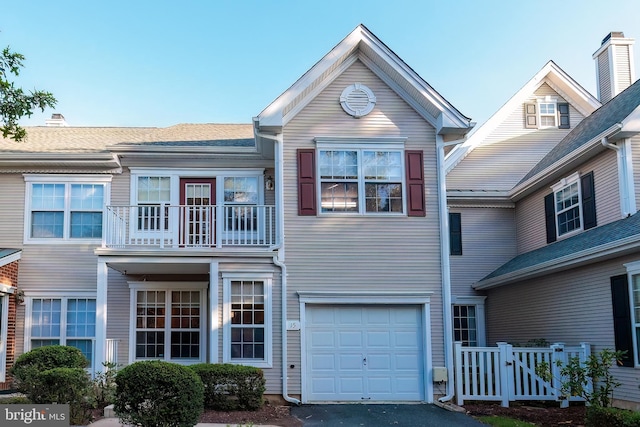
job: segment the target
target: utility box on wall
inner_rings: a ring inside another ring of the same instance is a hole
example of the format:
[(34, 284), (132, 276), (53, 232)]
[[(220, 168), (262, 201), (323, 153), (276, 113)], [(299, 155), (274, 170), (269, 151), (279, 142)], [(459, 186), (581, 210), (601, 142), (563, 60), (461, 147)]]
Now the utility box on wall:
[(433, 370), (433, 381), (436, 382), (446, 382), (448, 378), (447, 371), (448, 370), (444, 367), (434, 367)]

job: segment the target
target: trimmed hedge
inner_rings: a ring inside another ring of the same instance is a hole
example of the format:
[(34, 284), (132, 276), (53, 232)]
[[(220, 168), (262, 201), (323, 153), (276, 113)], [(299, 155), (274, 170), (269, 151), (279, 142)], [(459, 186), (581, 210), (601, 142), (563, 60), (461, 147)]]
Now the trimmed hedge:
[(596, 406), (588, 406), (586, 413), (586, 427), (640, 427), (640, 412), (636, 412), (622, 409), (606, 407), (608, 408)]
[[(59, 388), (55, 384), (51, 385), (41, 383), (41, 375), (52, 369), (59, 368), (70, 368), (77, 369), (85, 375), (84, 368), (88, 367), (89, 362), (79, 349), (73, 347), (56, 345), (36, 348), (28, 352), (21, 355), (16, 361), (10, 371), (14, 379), (14, 385), (18, 391), (22, 392), (34, 403), (53, 403), (50, 401), (46, 401), (46, 396), (56, 391), (46, 388), (49, 387)], [(76, 374), (75, 378), (79, 378), (79, 374)]]
[(203, 363), (189, 366), (192, 370), (198, 374), (204, 384), (205, 402), (205, 407), (209, 409), (222, 410), (237, 410), (241, 409), (254, 410), (259, 409), (263, 404), (263, 396), (265, 389), (265, 381), (263, 371), (258, 368), (248, 366), (231, 364), (209, 364)]
[(197, 423), (204, 409), (203, 404), (204, 387), (198, 375), (188, 367), (164, 361), (140, 361), (129, 365), (121, 369), (116, 376), (116, 394), (114, 408), (122, 423), (136, 425), (144, 427), (191, 427)]

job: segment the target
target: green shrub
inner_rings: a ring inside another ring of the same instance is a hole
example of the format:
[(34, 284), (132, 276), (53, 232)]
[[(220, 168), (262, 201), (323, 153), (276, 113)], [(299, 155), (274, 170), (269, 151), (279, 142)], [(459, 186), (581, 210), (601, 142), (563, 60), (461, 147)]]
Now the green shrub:
[(93, 401), (93, 407), (101, 409), (115, 402), (116, 388), (115, 378), (117, 374), (118, 364), (111, 362), (103, 362), (104, 371), (99, 371), (95, 373), (94, 379), (92, 382), (92, 390), (91, 397)]
[(189, 366), (200, 376), (204, 384), (205, 396), (205, 407), (209, 409), (222, 410), (231, 410), (242, 409), (255, 410), (260, 408), (263, 404), (263, 396), (265, 389), (265, 382), (263, 371), (254, 367), (230, 364), (203, 364)]
[(187, 367), (172, 363), (160, 361), (140, 361), (122, 368), (115, 377), (116, 391), (114, 409), (122, 423), (137, 425), (144, 427), (190, 427), (195, 425), (203, 411), (203, 400), (204, 388), (201, 380), (195, 372)]
[(57, 403), (70, 405), (70, 423), (75, 424), (86, 424), (90, 421), (91, 409), (91, 381), (85, 369), (90, 363), (78, 348), (73, 347), (56, 345), (40, 347), (23, 354), (17, 359), (10, 372), (14, 379), (14, 385), (18, 391), (24, 393), (29, 401), (36, 404)]
[(50, 369), (57, 368), (88, 368), (89, 362), (79, 349), (74, 347), (54, 345), (50, 346), (39, 347), (21, 355), (16, 361), (10, 371), (14, 381), (14, 385), (18, 391), (23, 393), (35, 403), (39, 403), (32, 397), (37, 395), (42, 392), (37, 378), (39, 374)]
[(91, 392), (91, 381), (85, 370), (81, 368), (54, 368), (42, 372), (37, 379), (42, 391), (38, 395), (34, 403), (68, 403), (70, 406), (70, 421), (72, 425), (86, 424), (90, 420), (92, 407), (89, 396)]
[(586, 427), (640, 427), (640, 412), (630, 411), (616, 408), (612, 408), (597, 406), (587, 407), (586, 416)]

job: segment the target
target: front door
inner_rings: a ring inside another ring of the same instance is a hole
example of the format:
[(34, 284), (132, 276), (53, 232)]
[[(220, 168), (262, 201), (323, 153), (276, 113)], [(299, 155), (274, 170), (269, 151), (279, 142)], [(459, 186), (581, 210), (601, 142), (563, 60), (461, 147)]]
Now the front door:
[(215, 245), (214, 227), (215, 205), (215, 179), (191, 179), (182, 178), (180, 181), (180, 245), (190, 247), (206, 247)]

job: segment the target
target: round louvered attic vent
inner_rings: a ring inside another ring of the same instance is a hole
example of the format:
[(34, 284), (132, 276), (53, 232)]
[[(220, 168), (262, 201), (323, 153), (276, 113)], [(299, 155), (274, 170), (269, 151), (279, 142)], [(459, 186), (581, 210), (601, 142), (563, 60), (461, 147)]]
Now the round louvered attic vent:
[(343, 109), (346, 113), (356, 118), (359, 118), (368, 114), (372, 111), (375, 105), (376, 99), (372, 91), (366, 86), (359, 83), (355, 83), (346, 87), (343, 91), (340, 97), (340, 102)]

